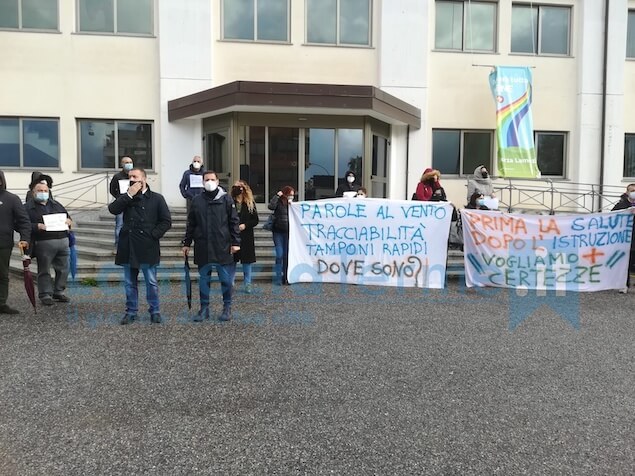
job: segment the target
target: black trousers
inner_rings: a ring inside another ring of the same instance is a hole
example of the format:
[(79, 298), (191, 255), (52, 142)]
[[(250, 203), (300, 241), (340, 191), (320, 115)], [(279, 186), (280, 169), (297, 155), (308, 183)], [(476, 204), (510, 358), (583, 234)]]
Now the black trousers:
[(9, 271), (9, 266), (10, 258), (12, 250), (13, 242), (10, 247), (0, 247), (0, 305), (6, 304), (8, 297)]

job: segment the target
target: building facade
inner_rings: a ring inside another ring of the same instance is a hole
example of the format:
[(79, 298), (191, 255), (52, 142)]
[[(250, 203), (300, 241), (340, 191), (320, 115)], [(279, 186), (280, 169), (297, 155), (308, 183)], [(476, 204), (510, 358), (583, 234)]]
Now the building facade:
[(5, 171), (10, 189), (25, 189), (33, 170), (49, 172), (57, 184), (117, 169), (120, 158), (126, 154), (148, 170), (150, 186), (161, 191), (172, 206), (184, 206), (177, 186), (193, 155), (203, 156), (206, 166), (218, 171), (225, 186), (242, 177), (250, 182), (259, 203), (263, 204), (284, 185), (294, 185), (301, 200), (331, 196), (347, 170), (354, 170), (372, 197), (409, 198), (425, 167), (439, 168), (449, 198), (458, 205), (465, 204), (465, 181), (477, 165), (484, 164), (496, 175), (495, 107), (487, 80), (492, 66), (529, 66), (533, 76), (533, 115), (538, 161), (544, 180), (526, 181), (540, 186), (547, 178), (577, 183), (623, 186), (635, 180), (635, 0), (532, 1), (448, 0), (11, 0), (0, 4), (0, 167)]

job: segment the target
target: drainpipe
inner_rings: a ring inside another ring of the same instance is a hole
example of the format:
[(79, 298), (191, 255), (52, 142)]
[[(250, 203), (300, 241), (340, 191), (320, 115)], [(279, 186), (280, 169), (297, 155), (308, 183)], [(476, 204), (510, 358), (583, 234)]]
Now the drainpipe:
[(602, 206), (604, 190), (604, 169), (605, 163), (606, 125), (607, 103), (607, 99), (608, 63), (608, 38), (609, 22), (610, 0), (605, 0), (604, 22), (603, 65), (602, 98), (601, 127), (601, 139), (600, 162), (600, 175), (598, 212), (602, 212)]

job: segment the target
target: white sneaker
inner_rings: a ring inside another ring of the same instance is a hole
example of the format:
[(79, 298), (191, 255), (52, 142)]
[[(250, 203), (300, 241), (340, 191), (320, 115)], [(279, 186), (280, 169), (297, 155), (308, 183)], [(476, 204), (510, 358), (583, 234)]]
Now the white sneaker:
[(628, 292), (628, 287), (624, 287), (619, 290), (619, 293), (623, 294), (627, 294)]

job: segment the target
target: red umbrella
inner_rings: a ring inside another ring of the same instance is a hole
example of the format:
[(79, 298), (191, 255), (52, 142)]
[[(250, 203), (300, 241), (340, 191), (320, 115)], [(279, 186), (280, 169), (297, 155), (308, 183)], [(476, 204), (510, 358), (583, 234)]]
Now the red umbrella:
[(34, 284), (32, 274), (30, 269), (31, 259), (29, 255), (24, 254), (22, 249), (23, 276), (26, 293), (34, 309), (35, 313), (37, 313)]

